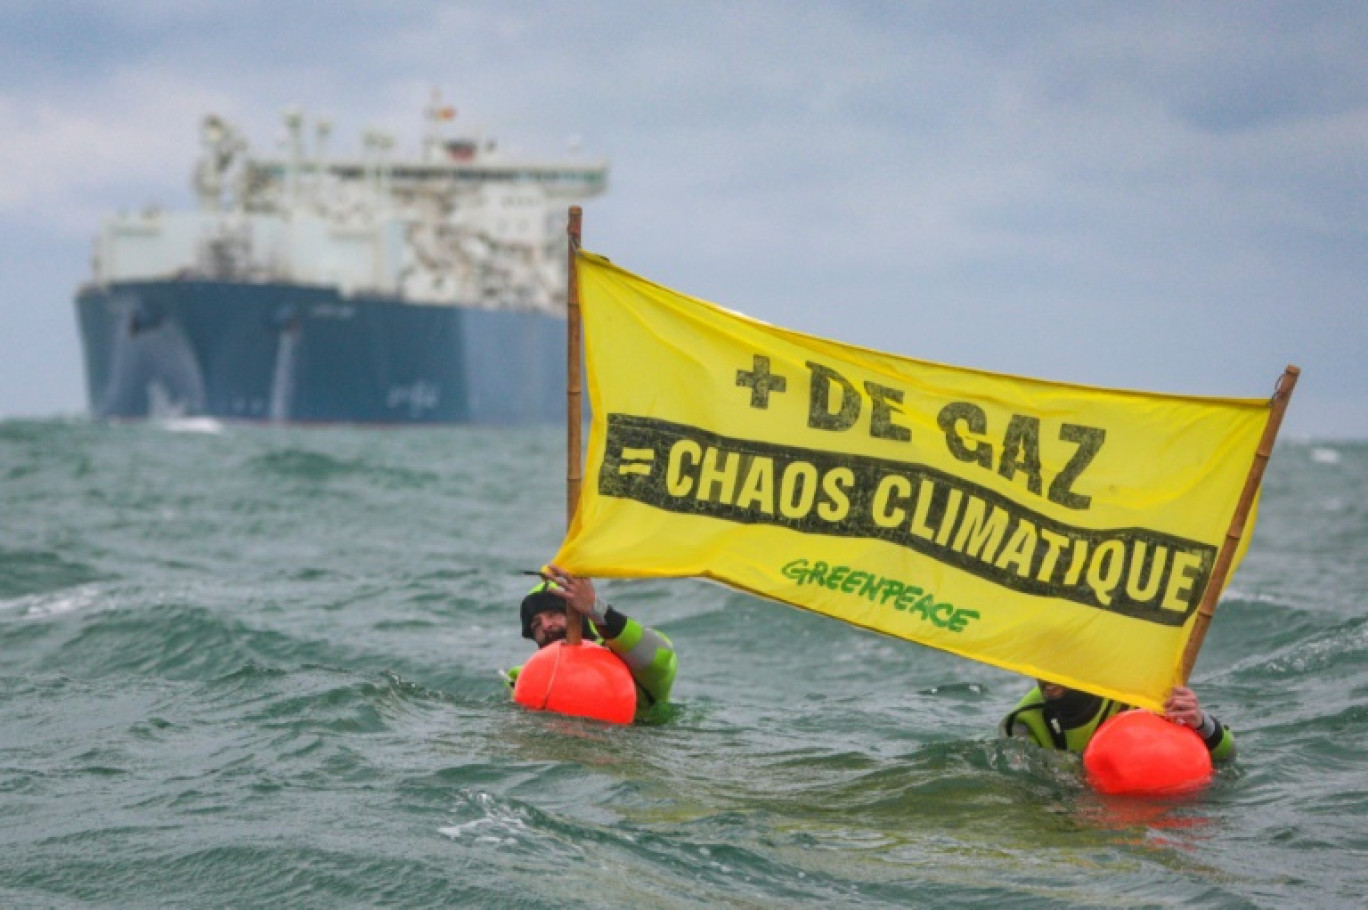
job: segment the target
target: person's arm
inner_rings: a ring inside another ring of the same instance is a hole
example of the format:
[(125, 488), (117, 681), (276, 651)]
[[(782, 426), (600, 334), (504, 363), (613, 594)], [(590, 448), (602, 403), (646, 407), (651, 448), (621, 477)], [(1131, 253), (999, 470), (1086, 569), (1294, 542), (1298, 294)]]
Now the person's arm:
[(555, 585), (554, 592), (565, 600), (569, 608), (588, 618), (603, 637), (605, 645), (623, 660), (637, 683), (653, 703), (667, 700), (677, 672), (677, 658), (672, 645), (664, 635), (617, 611), (609, 605), (600, 602), (590, 579), (576, 576), (555, 565), (548, 565), (548, 575)]
[(1202, 738), (1210, 753), (1213, 761), (1226, 761), (1235, 757), (1235, 744), (1232, 732), (1221, 724), (1216, 718), (1202, 709), (1194, 692), (1185, 686), (1175, 686), (1165, 703), (1165, 717), (1172, 722), (1192, 728)]
[(601, 619), (591, 614), (590, 619), (603, 637), (605, 645), (623, 660), (640, 688), (645, 691), (653, 703), (667, 701), (677, 672), (677, 657), (671, 643), (667, 637), (618, 611), (610, 605), (604, 605)]

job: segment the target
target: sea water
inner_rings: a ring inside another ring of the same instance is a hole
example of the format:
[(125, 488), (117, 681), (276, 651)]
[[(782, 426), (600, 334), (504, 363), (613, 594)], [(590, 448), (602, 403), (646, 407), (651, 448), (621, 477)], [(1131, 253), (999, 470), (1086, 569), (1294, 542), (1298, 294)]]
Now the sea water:
[(1201, 907), (1361, 906), (1368, 891), (1368, 620), (1368, 444), (1282, 440), (1271, 462), (1254, 544), (1221, 603), (1192, 680), (1205, 705), (1237, 732), (1240, 758), (1197, 797), (1167, 804), (1102, 798), (1084, 785), (1076, 759), (995, 738), (995, 725), (1027, 686), (1019, 676), (695, 581), (602, 581), (605, 598), (672, 637), (681, 659), (673, 712), (661, 724), (617, 728), (517, 708), (496, 673), (528, 656), (515, 613), (527, 576), (554, 552), (564, 525), (563, 441), (555, 429), (278, 429), (197, 422), (121, 425), (56, 420), (0, 422), (0, 907)]

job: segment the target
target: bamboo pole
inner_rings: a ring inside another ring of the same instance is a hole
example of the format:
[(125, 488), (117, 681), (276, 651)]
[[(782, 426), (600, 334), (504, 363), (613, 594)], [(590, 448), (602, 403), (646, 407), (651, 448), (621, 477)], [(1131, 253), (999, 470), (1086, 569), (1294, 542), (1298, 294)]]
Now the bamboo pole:
[[(567, 319), (567, 451), (567, 504), (566, 515), (567, 529), (573, 520), (579, 499), (582, 480), (582, 455), (581, 364), (582, 332), (578, 284), (577, 255), (581, 245), (581, 207), (571, 205), (567, 229), (568, 239)], [(581, 623), (575, 620), (574, 610), (567, 609), (566, 644), (579, 646), (581, 639)]]
[(1194, 666), (1226, 580), (1236, 550), (1245, 533), (1246, 522), (1261, 482), (1288, 404), (1300, 374), (1299, 366), (1288, 365), (1277, 383), (1270, 405), (1270, 414), (1233, 515), (1225, 538), (1198, 608), (1193, 630), (1186, 645), (1180, 668), (1180, 681), (1185, 685)]

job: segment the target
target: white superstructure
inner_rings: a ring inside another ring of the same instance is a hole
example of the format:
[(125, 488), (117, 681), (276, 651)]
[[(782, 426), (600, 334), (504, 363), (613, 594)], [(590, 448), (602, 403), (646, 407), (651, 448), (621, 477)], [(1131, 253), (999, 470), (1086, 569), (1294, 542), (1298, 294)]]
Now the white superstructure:
[(565, 214), (569, 204), (598, 195), (606, 189), (607, 163), (570, 156), (562, 160), (535, 160), (505, 155), (481, 135), (449, 136), (454, 111), (435, 102), (427, 110), (428, 130), (416, 158), (396, 159), (393, 137), (373, 130), (364, 133), (360, 158), (329, 157), (330, 123), (321, 119), (309, 126), (298, 112), (286, 114), (287, 148), (280, 158), (253, 157), (241, 133), (219, 117), (206, 117), (201, 130), (204, 152), (193, 175), (200, 208), (194, 212), (153, 211), (113, 216), (103, 223), (96, 247), (94, 283), (184, 278), (336, 287), (345, 295), (376, 295), (429, 304), (563, 311), (565, 287)]

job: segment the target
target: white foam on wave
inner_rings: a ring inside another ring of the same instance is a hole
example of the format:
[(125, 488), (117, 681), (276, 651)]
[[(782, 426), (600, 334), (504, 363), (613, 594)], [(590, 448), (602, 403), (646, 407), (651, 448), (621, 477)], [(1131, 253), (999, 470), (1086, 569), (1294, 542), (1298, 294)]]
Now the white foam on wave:
[(1352, 659), (1368, 650), (1368, 626), (1361, 626), (1355, 629), (1346, 630), (1342, 627), (1328, 630), (1311, 639), (1298, 642), (1281, 654), (1271, 660), (1267, 660), (1263, 665), (1272, 671), (1300, 675), (1320, 673), (1332, 664), (1348, 658)]
[(513, 844), (518, 841), (515, 837), (504, 835), (496, 829), (485, 831), (497, 824), (495, 819), (478, 819), (460, 825), (443, 827), (438, 828), (438, 832), (453, 839), (469, 839), (476, 843), (503, 844)]
[(218, 435), (224, 433), (225, 427), (221, 421), (210, 417), (182, 417), (162, 419), (156, 422), (157, 427), (169, 432), (182, 433), (200, 433)]
[(518, 842), (517, 835), (526, 835), (528, 828), (526, 822), (513, 810), (498, 803), (493, 796), (487, 793), (466, 793), (468, 802), (487, 814), (459, 824), (437, 828), (438, 832), (453, 839), (464, 839), (477, 843), (500, 844), (513, 844)]
[(1293, 606), (1286, 599), (1279, 595), (1256, 591), (1248, 591), (1240, 589), (1232, 585), (1224, 590), (1220, 597), (1220, 604), (1230, 600), (1238, 600), (1256, 603), (1271, 604), (1288, 607)]
[(80, 612), (97, 606), (100, 601), (100, 592), (95, 585), (84, 585), (75, 588), (24, 596), (8, 602), (4, 602), (4, 606), (11, 607), (24, 619), (43, 619), (65, 614)]
[(1323, 464), (1339, 464), (1341, 460), (1341, 455), (1337, 450), (1326, 447), (1313, 447), (1310, 452), (1310, 458), (1314, 463)]

